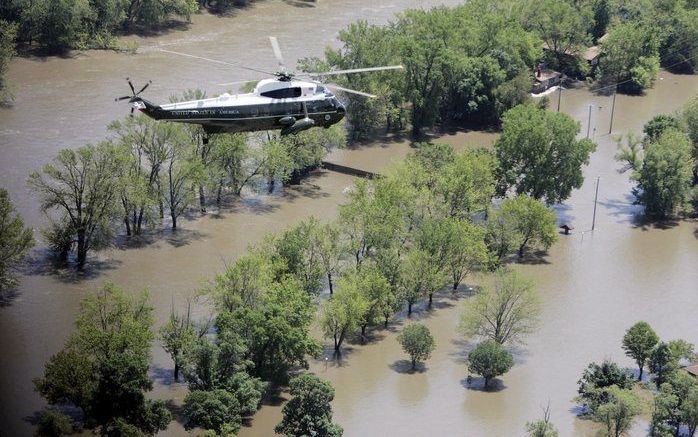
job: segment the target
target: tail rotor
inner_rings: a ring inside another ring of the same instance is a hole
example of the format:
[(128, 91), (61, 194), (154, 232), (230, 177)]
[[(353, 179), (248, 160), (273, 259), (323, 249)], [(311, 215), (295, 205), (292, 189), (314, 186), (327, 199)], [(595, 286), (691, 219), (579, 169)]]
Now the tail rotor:
[[(129, 103), (134, 103), (138, 101), (138, 96), (144, 91), (145, 91), (153, 81), (149, 80), (137, 93), (133, 84), (130, 80), (130, 78), (126, 78), (128, 84), (132, 92), (132, 95), (122, 96), (115, 99), (116, 102), (129, 99)], [(132, 106), (130, 112), (133, 116), (134, 107)]]

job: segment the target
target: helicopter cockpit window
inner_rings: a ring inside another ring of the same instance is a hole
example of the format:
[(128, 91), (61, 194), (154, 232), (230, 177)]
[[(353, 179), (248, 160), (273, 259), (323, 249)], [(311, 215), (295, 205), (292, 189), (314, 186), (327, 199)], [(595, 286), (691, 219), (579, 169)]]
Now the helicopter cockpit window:
[(291, 87), (289, 88), (283, 88), (262, 92), (261, 96), (277, 99), (287, 98), (291, 98), (300, 97), (302, 93), (301, 87)]

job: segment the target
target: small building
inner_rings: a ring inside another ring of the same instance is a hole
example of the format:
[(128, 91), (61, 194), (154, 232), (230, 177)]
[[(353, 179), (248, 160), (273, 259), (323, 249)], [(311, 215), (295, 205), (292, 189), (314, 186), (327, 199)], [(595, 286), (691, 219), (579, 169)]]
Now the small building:
[(683, 368), (687, 373), (695, 378), (698, 378), (698, 363), (694, 363), (691, 365), (687, 366)]
[(554, 86), (561, 84), (562, 77), (562, 73), (546, 68), (539, 66), (536, 71), (534, 79), (534, 83), (532, 91), (533, 94), (537, 94), (541, 93)]

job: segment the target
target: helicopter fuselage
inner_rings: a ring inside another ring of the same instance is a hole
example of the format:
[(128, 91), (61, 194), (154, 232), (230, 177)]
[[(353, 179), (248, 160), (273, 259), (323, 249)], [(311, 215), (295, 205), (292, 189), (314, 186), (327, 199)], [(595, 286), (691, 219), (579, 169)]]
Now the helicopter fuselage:
[(294, 133), (316, 126), (328, 127), (342, 120), (346, 112), (344, 105), (331, 92), (321, 85), (310, 82), (285, 82), (270, 80), (260, 82), (252, 93), (233, 95), (226, 93), (214, 98), (171, 103), (157, 106), (139, 97), (133, 99), (134, 106), (145, 114), (157, 120), (196, 124), (200, 124), (208, 134), (259, 131), (281, 129), (282, 134)]

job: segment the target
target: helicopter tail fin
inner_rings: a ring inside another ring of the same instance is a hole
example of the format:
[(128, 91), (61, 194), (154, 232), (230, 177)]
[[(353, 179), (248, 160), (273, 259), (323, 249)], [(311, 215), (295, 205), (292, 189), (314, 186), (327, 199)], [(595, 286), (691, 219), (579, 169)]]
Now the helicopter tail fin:
[(147, 115), (153, 118), (157, 118), (156, 116), (161, 107), (149, 101), (138, 96), (136, 96), (131, 99), (132, 106), (133, 104), (133, 109), (137, 109)]

